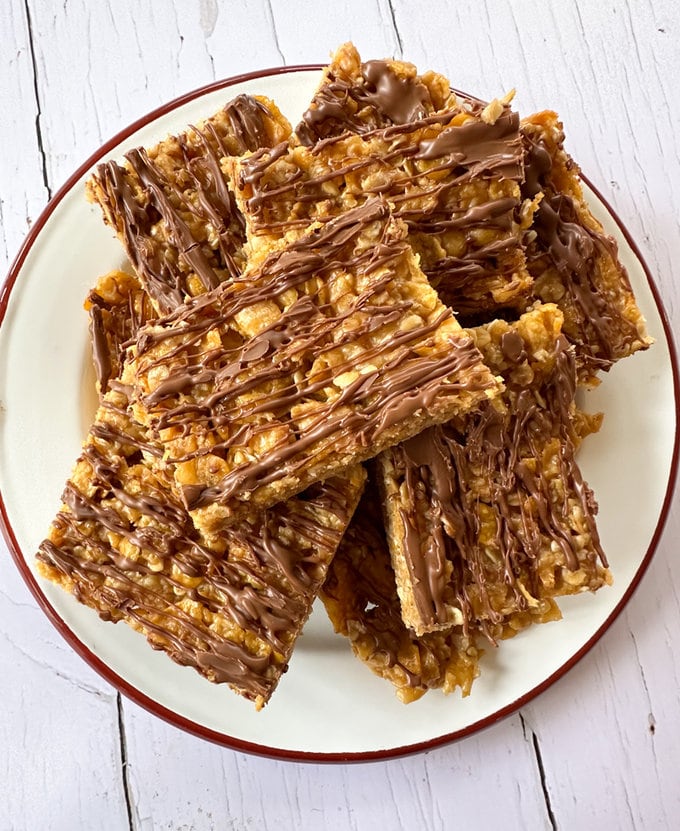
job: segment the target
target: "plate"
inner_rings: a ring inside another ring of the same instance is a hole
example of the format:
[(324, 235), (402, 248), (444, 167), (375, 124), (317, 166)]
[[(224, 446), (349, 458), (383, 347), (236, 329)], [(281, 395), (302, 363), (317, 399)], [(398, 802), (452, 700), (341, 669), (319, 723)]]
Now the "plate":
[(353, 657), (346, 639), (334, 634), (319, 602), (299, 641), (289, 668), (269, 705), (260, 713), (224, 686), (211, 685), (194, 672), (149, 649), (144, 638), (125, 626), (106, 623), (57, 587), (35, 576), (33, 556), (59, 506), (59, 497), (95, 410), (84, 298), (98, 275), (126, 263), (119, 244), (84, 197), (84, 183), (93, 166), (104, 158), (116, 158), (134, 146), (149, 145), (215, 111), (237, 93), (267, 94), (294, 123), (307, 106), (319, 77), (319, 68), (295, 67), (242, 76), (202, 88), (151, 113), (108, 142), (72, 176), (39, 218), (20, 252), (0, 296), (0, 505), (5, 537), (19, 569), (41, 607), (72, 647), (119, 690), (157, 715), (200, 736), (240, 750), (293, 759), (352, 760), (387, 757), (432, 747), (469, 734), (516, 710), (561, 676), (594, 644), (625, 605), (651, 558), (666, 516), (677, 465), (677, 362), (662, 305), (637, 248), (600, 195), (591, 187), (587, 192), (594, 212), (616, 240), (656, 345), (650, 350), (617, 364), (598, 388), (586, 395), (586, 408), (607, 413), (602, 431), (586, 441), (579, 462), (600, 503), (599, 529), (616, 581), (598, 594), (563, 600), (564, 621), (532, 628), (484, 655), (481, 675), (468, 699), (433, 692), (411, 705), (401, 705), (390, 686)]

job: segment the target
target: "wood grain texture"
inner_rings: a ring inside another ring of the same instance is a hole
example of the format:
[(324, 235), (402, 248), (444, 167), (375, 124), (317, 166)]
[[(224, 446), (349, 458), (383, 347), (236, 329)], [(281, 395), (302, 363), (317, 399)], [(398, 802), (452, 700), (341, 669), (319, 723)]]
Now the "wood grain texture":
[[(36, 606), (0, 542), (0, 829), (206, 829), (539, 828), (668, 829), (676, 827), (680, 808), (680, 580), (675, 541), (680, 535), (680, 513), (675, 504), (651, 568), (621, 617), (599, 643), (567, 676), (518, 714), (465, 741), (424, 754), (384, 763), (328, 766), (281, 762), (242, 755), (201, 741), (164, 723), (120, 697), (67, 647)], [(47, 198), (91, 152), (128, 123), (161, 103), (215, 79), (275, 65), (322, 62), (341, 41), (354, 40), (365, 56), (395, 55), (444, 72), (462, 89), (487, 97), (516, 87), (518, 108), (525, 113), (550, 106), (565, 120), (568, 146), (587, 174), (600, 186), (641, 248), (655, 278), (673, 328), (680, 327), (680, 290), (675, 275), (680, 236), (680, 128), (676, 88), (680, 70), (680, 11), (674, 0), (583, 1), (499, 0), (414, 3), (407, 0), (339, 0), (335, 3), (274, 0), (168, 0), (164, 3), (10, 0), (0, 5), (0, 265), (4, 273)], [(630, 511), (644, 495), (631, 495)]]
[[(36, 97), (36, 86), (33, 49), (30, 36), (28, 16), (23, 4), (13, 2), (0, 7), (0, 42), (2, 46), (2, 82), (0, 86), (0, 106), (5, 115), (0, 121), (0, 136), (3, 148), (0, 169), (0, 254), (3, 266), (9, 263), (31, 223), (45, 203), (49, 195), (47, 184), (43, 174), (44, 154), (40, 134), (40, 115)], [(18, 189), (16, 182), (22, 182)]]
[[(520, 717), (514, 717), (469, 741), (408, 758), (346, 766), (290, 763), (227, 752), (174, 729), (132, 704), (125, 704), (134, 828), (183, 828), (174, 824), (187, 803), (200, 807), (201, 819), (217, 828), (290, 829), (366, 829), (381, 825), (387, 828), (446, 828), (457, 817), (474, 816), (480, 827), (488, 827), (505, 815), (504, 825), (511, 830), (549, 828), (532, 741), (523, 728)], [(186, 764), (169, 765), (167, 759), (192, 760), (190, 773)], [(496, 794), (499, 800), (487, 800), (489, 789)], [(496, 759), (492, 768), (487, 768), (488, 757)]]

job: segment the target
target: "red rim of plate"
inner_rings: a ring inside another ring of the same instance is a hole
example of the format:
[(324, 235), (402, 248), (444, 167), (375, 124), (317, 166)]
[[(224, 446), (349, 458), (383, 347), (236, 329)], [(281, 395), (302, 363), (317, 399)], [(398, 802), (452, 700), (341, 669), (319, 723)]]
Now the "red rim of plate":
[[(196, 736), (241, 752), (284, 760), (302, 762), (361, 762), (394, 758), (432, 749), (466, 737), (494, 724), (523, 707), (565, 675), (599, 640), (623, 610), (639, 584), (651, 561), (666, 523), (677, 477), (680, 436), (677, 419), (670, 472), (663, 504), (652, 539), (643, 560), (622, 598), (593, 636), (553, 674), (519, 698), (490, 715), (454, 732), (413, 744), (375, 751), (322, 753), (274, 748), (232, 737), (199, 724), (163, 706), (124, 680), (78, 639), (47, 599), (22, 554), (11, 525), (3, 497), (0, 491), (0, 526), (14, 561), (29, 589), (46, 616), (74, 650), (98, 673), (124, 695), (151, 713)], [(8, 308), (10, 294), (26, 259), (48, 219), (81, 177), (115, 147), (141, 128), (160, 117), (201, 96), (248, 81), (281, 74), (322, 70), (321, 65), (299, 65), (266, 69), (236, 76), (206, 85), (173, 100), (145, 115), (111, 138), (74, 172), (51, 199), (30, 230), (15, 259), (0, 292), (0, 326), (4, 320)], [(607, 201), (586, 177), (581, 178), (597, 196), (614, 220), (643, 269), (661, 319), (670, 354), (676, 411), (680, 413), (680, 380), (677, 355), (670, 324), (648, 267), (637, 245)]]

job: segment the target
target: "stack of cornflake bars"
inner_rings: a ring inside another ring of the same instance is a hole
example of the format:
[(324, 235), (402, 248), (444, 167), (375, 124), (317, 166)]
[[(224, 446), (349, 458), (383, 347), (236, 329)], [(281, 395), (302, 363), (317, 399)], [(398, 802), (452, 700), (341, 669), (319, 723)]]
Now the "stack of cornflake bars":
[(351, 44), (337, 51), (299, 125), (293, 130), (272, 100), (240, 95), (215, 115), (150, 149), (138, 148), (97, 168), (86, 187), (130, 257), (130, 273), (106, 273), (87, 297), (100, 404), (62, 498), (63, 504), (37, 554), (39, 571), (112, 622), (124, 621), (145, 635), (152, 647), (263, 706), (286, 670), (297, 639), (319, 593), (336, 630), (348, 637), (355, 654), (410, 702), (432, 688), (468, 693), (479, 670), (480, 646), (508, 637), (531, 624), (559, 619), (556, 597), (598, 589), (612, 580), (595, 524), (596, 502), (574, 459), (582, 439), (599, 428), (601, 417), (584, 414), (574, 402), (577, 388), (597, 383), (597, 374), (650, 343), (615, 246), (589, 211), (556, 114), (547, 111), (523, 120), (510, 108), (510, 95), (487, 104), (453, 93), (446, 78), (394, 60), (362, 62)]

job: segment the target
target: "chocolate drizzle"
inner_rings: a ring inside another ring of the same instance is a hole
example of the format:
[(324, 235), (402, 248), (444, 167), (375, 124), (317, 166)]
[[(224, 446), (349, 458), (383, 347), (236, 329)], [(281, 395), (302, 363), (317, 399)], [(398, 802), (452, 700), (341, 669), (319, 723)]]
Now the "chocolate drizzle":
[[(266, 127), (266, 120), (272, 116), (266, 105), (252, 96), (243, 94), (238, 96), (225, 106), (225, 111), (230, 122), (233, 133), (239, 143), (239, 153), (256, 150), (269, 144), (270, 140)], [(223, 156), (228, 155), (224, 151)]]
[[(501, 342), (506, 367), (505, 413), (491, 402), (466, 420), (435, 427), (385, 453), (408, 496), (399, 509), (404, 553), (417, 612), (425, 630), (451, 623), (451, 607), (459, 609), (465, 633), (476, 619), (501, 623), (509, 605), (519, 611), (527, 609), (526, 590), (536, 599), (543, 597), (540, 577), (546, 555), (559, 551), (557, 562), (574, 572), (588, 561), (592, 569), (597, 558), (607, 567), (594, 520), (596, 506), (590, 490), (584, 483), (575, 460), (576, 437), (573, 424), (573, 406), (576, 384), (574, 352), (562, 335), (556, 340), (551, 361), (553, 368), (528, 386), (514, 382), (512, 368), (527, 363), (526, 347), (518, 331), (509, 328)], [(562, 495), (554, 491), (555, 476), (562, 486)], [(543, 465), (558, 465), (558, 471), (542, 470)], [(583, 528), (573, 524), (580, 515)]]
[(400, 78), (386, 61), (373, 60), (362, 64), (362, 74), (365, 84), (363, 94), (359, 93), (359, 100), (373, 106), (392, 124), (403, 124), (418, 120), (432, 110), (432, 104), (429, 92), (423, 83), (413, 78)]
[(90, 324), (89, 329), (93, 355), (93, 360), (98, 383), (101, 390), (105, 390), (112, 373), (112, 368), (111, 355), (113, 350), (109, 346), (103, 322), (102, 310), (99, 305), (93, 305), (90, 309)]
[[(534, 217), (533, 229), (537, 240), (529, 250), (529, 267), (538, 274), (541, 267), (541, 259), (546, 255), (556, 270), (566, 294), (565, 334), (576, 346), (581, 372), (589, 375), (608, 370), (616, 360), (643, 346), (644, 342), (636, 322), (628, 318), (625, 311), (625, 296), (633, 297), (626, 271), (618, 261), (616, 245), (613, 239), (583, 219), (572, 196), (557, 186), (554, 157), (545, 140), (526, 127), (523, 132), (525, 150), (525, 181), (522, 187), (522, 195), (530, 199), (541, 193), (542, 197)], [(610, 266), (618, 271), (616, 288), (607, 287), (602, 270)], [(563, 154), (560, 141), (557, 151)]]
[(137, 281), (128, 275), (118, 274), (127, 282), (128, 299), (126, 303), (109, 302), (104, 296), (106, 285), (100, 289), (101, 293), (95, 289), (90, 292), (85, 305), (90, 315), (89, 330), (93, 361), (100, 395), (105, 394), (111, 381), (115, 382), (121, 371), (125, 349), (142, 324), (156, 317), (146, 294), (141, 290)]
[(449, 157), (458, 164), (467, 166), (483, 164), (485, 170), (492, 171), (501, 178), (520, 181), (524, 174), (519, 131), (519, 115), (506, 108), (494, 123), (471, 119), (459, 125), (446, 127), (435, 138), (421, 142), (419, 150), (415, 158), (429, 161)]
[[(107, 414), (109, 395), (79, 462), (81, 474), (87, 476), (87, 490), (69, 481), (63, 494), (64, 506), (54, 522), (52, 536), (41, 545), (37, 559), (71, 580), (81, 601), (94, 606), (106, 619), (131, 619), (141, 627), (154, 647), (163, 649), (178, 663), (195, 667), (215, 681), (230, 683), (252, 700), (267, 700), (285, 666), (295, 638), (306, 618), (358, 494), (356, 480), (339, 479), (311, 490), (308, 494), (228, 530), (218, 546), (199, 538), (184, 507), (173, 498), (167, 485), (143, 462), (143, 454), (155, 449), (138, 437), (141, 431), (132, 424), (125, 429), (116, 428)], [(236, 641), (229, 641), (186, 611), (186, 601), (200, 604), (208, 613), (226, 620), (258, 640), (259, 653)], [(128, 446), (127, 456), (119, 450)]]
[(315, 95), (309, 109), (302, 115), (302, 120), (295, 130), (300, 143), (309, 147), (318, 141), (347, 132), (354, 133), (364, 133), (387, 126), (404, 124), (419, 120), (433, 111), (431, 96), (426, 86), (418, 78), (400, 77), (386, 61), (374, 60), (361, 64), (361, 79), (344, 78), (330, 71), (325, 82)]
[[(99, 166), (94, 178), (96, 198), (101, 204), (108, 222), (119, 231), (128, 256), (144, 286), (162, 314), (167, 314), (197, 292), (192, 280), (197, 279), (205, 291), (213, 288), (225, 279), (236, 277), (240, 272), (243, 260), (242, 249), (245, 239), (245, 226), (220, 165), (220, 160), (226, 156), (260, 148), (271, 143), (266, 122), (273, 117), (264, 104), (251, 96), (241, 95), (225, 106), (224, 112), (231, 129), (230, 135), (220, 135), (214, 123), (207, 121), (201, 129), (192, 128), (191, 142), (187, 133), (176, 138), (183, 165), (182, 175), (176, 180), (170, 178), (161, 160), (138, 148), (126, 154), (127, 168), (112, 161)], [(210, 228), (214, 231), (215, 241), (210, 238)]]
[[(257, 273), (195, 300), (156, 325), (140, 331), (133, 365), (137, 383), (154, 385), (138, 399), (156, 431), (210, 433), (209, 443), (182, 450), (182, 441), (167, 450), (171, 463), (182, 464), (208, 453), (226, 460), (232, 468), (215, 483), (185, 486), (183, 495), (190, 510), (214, 504), (231, 505), (284, 478), (307, 484), (311, 458), (329, 465), (341, 465), (341, 459), (374, 456), (394, 425), (404, 425), (415, 416), (429, 413), (435, 405), (462, 394), (481, 394), (495, 386), (469, 336), (437, 340), (437, 333), (452, 313), (446, 309), (403, 331), (394, 328), (414, 304), (407, 294), (394, 296), (386, 292), (410, 261), (407, 247), (384, 202), (375, 200), (341, 216), (269, 257)], [(274, 302), (294, 289), (300, 292), (297, 300), (279, 312), (273, 324), (249, 338), (237, 337), (233, 321), (252, 307)], [(332, 368), (314, 369), (319, 359), (370, 335), (371, 344), (361, 348), (361, 362), (366, 368), (338, 388), (333, 381), (356, 369), (356, 358), (334, 359)], [(355, 295), (348, 293), (340, 307), (328, 303), (323, 297), (332, 291), (339, 269), (364, 287)], [(231, 462), (233, 450), (252, 446), (259, 436), (271, 434), (274, 429), (282, 435), (246, 462)], [(223, 344), (202, 351), (199, 345), (204, 337), (218, 331)], [(301, 406), (305, 418), (290, 417)], [(372, 229), (366, 244), (362, 239), (368, 228)]]

